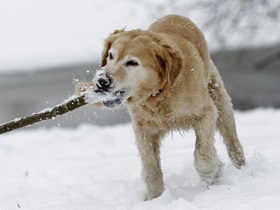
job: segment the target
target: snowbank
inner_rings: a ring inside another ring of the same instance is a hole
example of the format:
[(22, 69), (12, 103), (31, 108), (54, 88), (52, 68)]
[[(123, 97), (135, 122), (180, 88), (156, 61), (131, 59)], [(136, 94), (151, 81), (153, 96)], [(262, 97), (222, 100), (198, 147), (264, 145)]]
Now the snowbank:
[(122, 210), (142, 210), (159, 209), (164, 210), (191, 209), (261, 209), (279, 210), (280, 202), (280, 155), (279, 151), (280, 145), (280, 110), (260, 109), (249, 112), (237, 112), (236, 116), (239, 136), (244, 147), (248, 163), (247, 167), (240, 170), (235, 169), (231, 164), (219, 135), (217, 135), (216, 145), (219, 154), (225, 165), (224, 172), (219, 184), (211, 186), (205, 186), (200, 180), (193, 166), (194, 134), (191, 132), (181, 135), (177, 133), (167, 137), (162, 146), (162, 164), (166, 191), (158, 198), (147, 202), (143, 202), (145, 190), (140, 175), (140, 162), (137, 152), (131, 124), (111, 127), (97, 127), (85, 125), (77, 129), (42, 129), (26, 131), (18, 131), (0, 136), (0, 209), (20, 209), (92, 210), (96, 209), (101, 210), (117, 209)]

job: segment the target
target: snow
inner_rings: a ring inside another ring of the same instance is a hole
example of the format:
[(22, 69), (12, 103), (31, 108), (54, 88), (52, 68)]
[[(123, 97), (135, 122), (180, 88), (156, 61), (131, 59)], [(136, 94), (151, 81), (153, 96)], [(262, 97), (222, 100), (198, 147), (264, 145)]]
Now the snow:
[(166, 138), (162, 143), (161, 157), (165, 184), (165, 190), (162, 196), (151, 201), (143, 202), (145, 188), (141, 178), (141, 170), (140, 161), (134, 140), (134, 136), (131, 124), (108, 127), (98, 127), (90, 125), (84, 125), (76, 129), (54, 128), (50, 129), (22, 130), (5, 134), (0, 136), (0, 210), (7, 210), (21, 209), (90, 210), (96, 209), (101, 210), (140, 210), (161, 209), (165, 210), (198, 209), (261, 209), (277, 210), (280, 205), (280, 155), (279, 151), (280, 145), (280, 110), (268, 109), (258, 109), (248, 112), (236, 112), (236, 118), (239, 136), (244, 148), (248, 162), (247, 166), (239, 170), (233, 167), (226, 153), (225, 148), (219, 135), (216, 136), (216, 145), (219, 155), (226, 165), (219, 184), (208, 186), (201, 182), (193, 166), (194, 135), (192, 131), (182, 134), (174, 133)]
[(106, 77), (106, 73), (104, 69), (100, 69), (102, 70), (97, 70), (93, 79), (93, 81), (96, 85), (100, 87), (102, 86), (99, 82), (100, 79), (104, 80), (105, 82), (106, 80), (106, 85), (109, 85), (110, 83), (110, 82), (107, 76)]

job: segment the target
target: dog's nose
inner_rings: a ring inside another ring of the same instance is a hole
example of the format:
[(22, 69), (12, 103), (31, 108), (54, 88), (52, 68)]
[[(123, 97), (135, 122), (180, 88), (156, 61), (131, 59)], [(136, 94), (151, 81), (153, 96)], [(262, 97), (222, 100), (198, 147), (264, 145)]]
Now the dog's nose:
[(103, 92), (108, 92), (110, 89), (112, 85), (112, 80), (106, 73), (103, 69), (102, 70), (98, 70), (96, 73), (95, 77), (94, 77), (93, 81), (97, 86), (98, 90), (102, 91)]
[(111, 84), (111, 79), (109, 77), (105, 76), (106, 77), (102, 77), (98, 79), (98, 81), (97, 85), (98, 89), (103, 91), (108, 92)]

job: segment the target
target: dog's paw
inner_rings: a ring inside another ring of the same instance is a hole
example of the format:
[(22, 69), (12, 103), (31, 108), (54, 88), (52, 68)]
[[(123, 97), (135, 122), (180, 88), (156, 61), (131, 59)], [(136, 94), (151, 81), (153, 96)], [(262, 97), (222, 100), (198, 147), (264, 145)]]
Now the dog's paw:
[(241, 149), (236, 149), (238, 150), (229, 151), (229, 155), (235, 167), (239, 169), (246, 165), (246, 161), (243, 150)]
[(157, 198), (162, 195), (163, 191), (162, 192), (158, 192), (153, 194), (149, 194), (151, 193), (145, 195), (145, 197), (144, 201), (148, 201), (153, 199), (156, 198)]
[(144, 201), (146, 201), (151, 200), (160, 196), (161, 196), (164, 191), (164, 186), (162, 185), (163, 186), (158, 186), (158, 187), (151, 190), (151, 189), (146, 193)]
[(198, 167), (196, 164), (196, 168), (199, 174), (202, 181), (207, 183), (209, 185), (215, 184), (219, 182), (219, 179), (222, 174), (222, 172), (224, 164), (219, 160), (217, 160), (213, 162), (206, 166), (204, 164), (204, 167)]
[(82, 82), (78, 83), (75, 87), (75, 91), (77, 95), (81, 95), (82, 94), (88, 90), (90, 89), (94, 89), (96, 87), (94, 83), (92, 82)]
[(207, 186), (217, 184), (219, 183), (219, 178), (220, 176), (211, 177), (201, 176), (200, 175), (200, 179), (203, 185)]

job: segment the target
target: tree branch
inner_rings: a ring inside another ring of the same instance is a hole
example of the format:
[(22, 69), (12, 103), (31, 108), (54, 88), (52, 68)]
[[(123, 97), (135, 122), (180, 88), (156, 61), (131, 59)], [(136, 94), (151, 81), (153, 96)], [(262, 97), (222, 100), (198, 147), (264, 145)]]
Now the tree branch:
[(280, 50), (276, 50), (278, 51), (271, 53), (273, 54), (270, 54), (256, 62), (253, 66), (254, 66), (256, 70), (260, 70), (268, 66), (276, 61), (280, 59)]
[(85, 93), (84, 95), (80, 96), (73, 96), (61, 104), (56, 106), (55, 107), (43, 110), (41, 112), (33, 114), (30, 116), (24, 118), (16, 119), (7, 123), (0, 125), (0, 134), (2, 134), (20, 128), (24, 127), (28, 125), (32, 125), (32, 124), (46, 120), (52, 119), (58, 116), (62, 115), (66, 113), (74, 110), (78, 108), (87, 104), (88, 104)]

